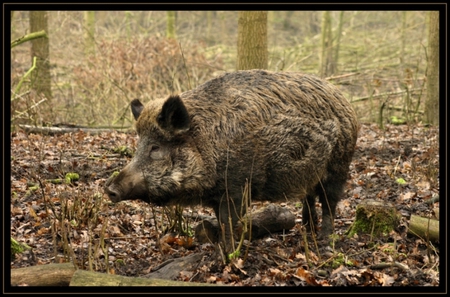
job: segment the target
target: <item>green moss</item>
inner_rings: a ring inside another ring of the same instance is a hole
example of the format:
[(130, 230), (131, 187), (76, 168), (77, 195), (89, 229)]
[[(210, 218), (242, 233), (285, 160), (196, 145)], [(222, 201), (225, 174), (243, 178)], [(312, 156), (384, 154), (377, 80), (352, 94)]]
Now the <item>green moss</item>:
[(18, 254), (23, 252), (26, 250), (30, 249), (32, 248), (24, 243), (20, 243), (18, 242), (13, 238), (11, 236), (11, 257), (14, 257), (15, 254)]
[(349, 237), (353, 237), (356, 234), (371, 234), (375, 236), (383, 235), (384, 236), (388, 235), (399, 222), (399, 217), (394, 207), (385, 207), (373, 209), (369, 207), (363, 207), (358, 206), (356, 210), (356, 215), (355, 220), (351, 227), (347, 233)]
[(79, 174), (77, 173), (67, 173), (65, 176), (65, 182), (69, 184), (70, 183), (74, 181), (80, 180), (79, 179)]
[(396, 179), (396, 182), (401, 185), (405, 185), (406, 183), (406, 182), (403, 178), (400, 178)]
[(131, 157), (133, 156), (133, 153), (131, 149), (126, 146), (122, 145), (124, 146), (120, 146), (114, 149), (113, 150), (114, 153), (118, 153), (122, 156), (126, 156)]
[(401, 125), (406, 123), (406, 120), (403, 118), (399, 118), (396, 116), (391, 116), (390, 118), (390, 122), (395, 125)]
[(51, 179), (47, 180), (51, 183), (56, 184), (62, 184), (63, 180), (59, 178), (55, 179)]
[(30, 191), (34, 191), (38, 189), (40, 187), (37, 185), (33, 186), (32, 186), (28, 188)]

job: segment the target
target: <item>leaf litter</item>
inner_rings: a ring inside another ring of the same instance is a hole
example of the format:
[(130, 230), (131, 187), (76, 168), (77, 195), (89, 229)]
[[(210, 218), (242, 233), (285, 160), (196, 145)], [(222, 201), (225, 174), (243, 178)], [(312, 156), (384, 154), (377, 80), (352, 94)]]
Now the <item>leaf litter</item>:
[[(122, 154), (119, 147), (134, 151), (137, 141), (135, 133), (104, 132), (93, 135), (83, 132), (53, 135), (28, 134), (22, 131), (13, 132), (11, 136), (11, 236), (33, 248), (11, 258), (11, 269), (22, 267), (75, 260), (79, 268), (128, 276), (147, 276), (175, 260), (195, 254), (202, 254), (197, 264), (172, 276), (174, 280), (241, 286), (439, 286), (439, 246), (407, 234), (409, 218), (412, 214), (429, 217), (440, 202), (426, 203), (439, 194), (439, 128), (420, 125), (386, 125), (383, 131), (373, 124), (362, 124), (344, 196), (336, 209), (335, 236), (331, 246), (317, 246), (312, 239), (304, 241), (304, 229), (301, 225), (301, 207), (295, 202), (283, 203), (297, 216), (296, 227), (281, 234), (275, 234), (247, 243), (238, 258), (226, 263), (217, 258), (215, 244), (200, 244), (192, 237), (174, 233), (167, 229), (168, 222), (163, 209), (138, 201), (126, 201), (113, 205), (103, 194), (103, 186), (112, 173), (121, 169), (130, 161), (130, 153)], [(356, 207), (363, 199), (373, 199), (393, 203), (402, 215), (401, 223), (392, 233), (378, 239), (359, 234), (349, 239), (345, 233), (354, 219)], [(51, 180), (62, 179), (71, 171), (79, 174), (79, 180), (57, 184)], [(198, 215), (212, 215), (212, 209), (198, 207), (185, 210)], [(186, 223), (192, 227), (199, 221), (191, 218)]]

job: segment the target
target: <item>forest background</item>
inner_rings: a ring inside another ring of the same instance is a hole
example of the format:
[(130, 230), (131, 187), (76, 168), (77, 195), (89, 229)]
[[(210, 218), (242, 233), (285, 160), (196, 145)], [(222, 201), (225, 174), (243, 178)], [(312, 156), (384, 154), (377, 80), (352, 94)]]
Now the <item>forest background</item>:
[[(31, 41), (12, 47), (11, 56), (12, 124), (29, 123), (38, 125), (71, 124), (91, 126), (131, 127), (132, 119), (128, 104), (134, 97), (146, 101), (191, 89), (223, 72), (236, 70), (238, 27), (238, 11), (101, 11), (92, 12), (74, 11), (48, 11), (47, 15), (49, 48), (49, 65), (51, 89), (48, 93), (35, 91), (36, 81), (25, 76), (32, 66)], [(425, 105), (426, 87), (428, 23), (429, 11), (269, 11), (267, 20), (268, 69), (276, 71), (299, 71), (318, 75), (336, 84), (353, 104), (361, 122), (377, 122), (381, 125), (386, 122), (399, 121), (417, 122), (422, 120)], [(11, 41), (30, 33), (29, 11), (16, 11), (11, 22)]]

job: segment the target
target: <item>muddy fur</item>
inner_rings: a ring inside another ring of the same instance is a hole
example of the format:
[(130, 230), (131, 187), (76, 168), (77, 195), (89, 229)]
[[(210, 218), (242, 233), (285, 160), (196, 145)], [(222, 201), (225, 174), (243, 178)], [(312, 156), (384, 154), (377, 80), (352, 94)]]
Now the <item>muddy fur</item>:
[(208, 206), (213, 208), (220, 222), (224, 224), (226, 241), (229, 246), (230, 230), (228, 216), (235, 223), (241, 215), (242, 195), (246, 181), (251, 182), (251, 200), (281, 201), (286, 200), (303, 201), (303, 223), (309, 225), (317, 224), (317, 216), (313, 201), (318, 196), (322, 206), (322, 236), (332, 233), (336, 205), (342, 194), (356, 142), (358, 125), (355, 113), (348, 101), (335, 86), (317, 77), (293, 72), (273, 72), (261, 70), (252, 70), (227, 73), (211, 80), (192, 90), (163, 99), (152, 100), (144, 106), (137, 100), (132, 101), (132, 111), (137, 120), (136, 127), (140, 139), (134, 158), (104, 190), (114, 202), (130, 199), (139, 199), (159, 205), (175, 204)]

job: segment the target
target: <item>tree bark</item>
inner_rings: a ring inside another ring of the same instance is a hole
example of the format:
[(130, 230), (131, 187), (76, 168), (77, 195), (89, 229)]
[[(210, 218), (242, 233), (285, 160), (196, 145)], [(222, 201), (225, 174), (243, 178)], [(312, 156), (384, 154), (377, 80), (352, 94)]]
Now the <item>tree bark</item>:
[(208, 46), (211, 46), (213, 43), (213, 41), (211, 37), (212, 36), (211, 31), (212, 33), (212, 16), (213, 12), (211, 11), (206, 11), (206, 22), (207, 20), (206, 29), (206, 42)]
[(330, 11), (323, 11), (322, 28), (322, 42), (321, 65), (321, 76), (326, 77), (332, 75), (334, 72), (334, 66), (332, 46), (332, 33), (331, 16)]
[[(31, 52), (31, 60), (32, 62), (34, 57), (37, 57), (37, 69), (33, 72), (31, 77), (32, 85), (32, 89), (36, 91), (37, 94), (43, 94), (48, 99), (52, 98), (49, 52), (49, 38), (40, 38), (31, 40), (32, 45)], [(48, 33), (48, 15), (47, 11), (30, 11), (30, 32), (37, 32), (43, 30)]]
[(175, 11), (167, 11), (167, 32), (166, 34), (167, 38), (175, 39), (176, 38), (175, 27)]
[(94, 55), (95, 53), (95, 11), (85, 11), (84, 14), (85, 30), (84, 34), (85, 48), (85, 52), (86, 56)]
[(342, 33), (344, 18), (344, 11), (341, 11), (339, 16), (339, 20), (338, 29), (336, 33), (336, 42), (334, 50), (334, 62), (333, 60), (334, 66), (334, 72), (336, 72), (338, 71), (338, 67), (337, 67), (339, 60), (340, 41)]
[(412, 235), (421, 237), (426, 240), (429, 240), (435, 242), (439, 242), (439, 221), (437, 220), (425, 218), (415, 215), (411, 215), (408, 233)]
[[(251, 227), (249, 231), (251, 230), (251, 239), (258, 239), (272, 233), (282, 232), (284, 230), (288, 230), (294, 227), (295, 223), (295, 217), (288, 209), (275, 204), (269, 204), (268, 206), (252, 213), (250, 219), (247, 215), (247, 221)], [(205, 219), (195, 227), (195, 236), (200, 243), (215, 242), (219, 240), (220, 231), (218, 223), (215, 217), (211, 217), (210, 219)], [(241, 233), (242, 231), (242, 226), (238, 226), (236, 232)], [(239, 233), (236, 237), (240, 237)]]
[(215, 286), (212, 284), (201, 283), (191, 282), (187, 282), (153, 278), (131, 277), (94, 272), (82, 270), (77, 270), (74, 274), (72, 279), (70, 282), (70, 286)]
[(22, 129), (29, 133), (36, 133), (50, 135), (69, 133), (75, 133), (81, 131), (92, 134), (99, 134), (103, 132), (115, 132), (113, 131), (130, 132), (134, 130), (130, 127), (122, 127), (100, 128), (94, 128), (81, 126), (65, 127), (44, 127), (28, 125), (17, 125)]
[(216, 286), (213, 284), (177, 281), (165, 279), (136, 277), (129, 277), (76, 269), (72, 263), (63, 263), (61, 264), (54, 264), (40, 265), (22, 268), (11, 269), (11, 286), (99, 286)]
[(427, 97), (425, 105), (425, 121), (430, 124), (435, 125), (439, 124), (439, 11), (431, 11), (429, 21), (428, 48), (427, 82)]
[(357, 206), (355, 219), (353, 223), (347, 231), (348, 236), (351, 237), (355, 234), (369, 234), (376, 237), (388, 234), (397, 226), (400, 220), (400, 215), (392, 204), (370, 199), (366, 199)]
[(38, 32), (33, 32), (29, 34), (23, 36), (11, 42), (11, 48), (12, 48), (21, 44), (25, 42), (30, 41), (34, 39), (41, 38), (48, 38), (47, 33), (43, 30), (42, 30)]
[(27, 285), (30, 286), (68, 286), (74, 273), (75, 273), (76, 269), (72, 263), (65, 263), (61, 264), (56, 264), (40, 265), (28, 267), (23, 268), (11, 269), (11, 286)]
[(237, 59), (237, 70), (256, 69), (268, 69), (268, 55), (267, 32), (267, 11), (240, 11), (238, 14), (238, 36)]

